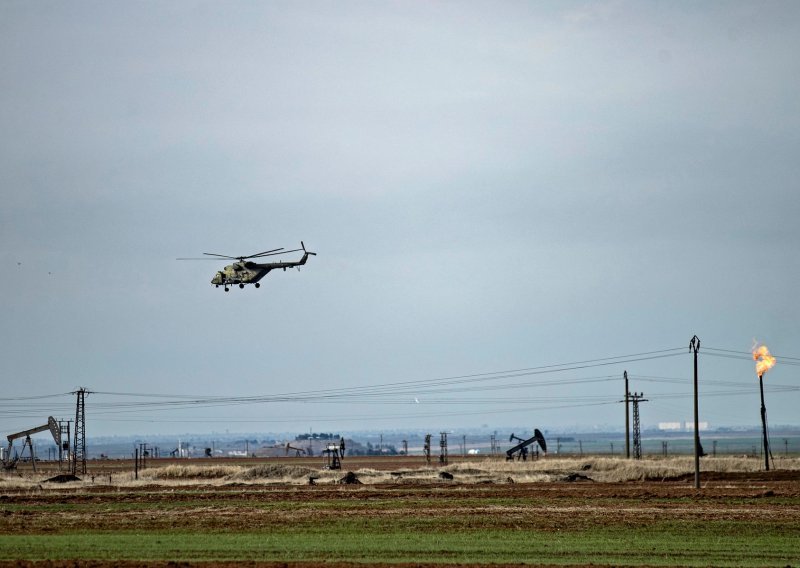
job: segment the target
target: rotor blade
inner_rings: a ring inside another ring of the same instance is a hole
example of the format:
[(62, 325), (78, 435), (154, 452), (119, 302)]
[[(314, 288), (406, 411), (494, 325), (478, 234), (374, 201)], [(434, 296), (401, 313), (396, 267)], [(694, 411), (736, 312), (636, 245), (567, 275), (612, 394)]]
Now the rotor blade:
[(276, 253), (278, 251), (284, 250), (283, 249), (283, 247), (279, 247), (281, 248), (278, 248), (262, 252), (253, 254), (254, 255), (248, 255), (241, 258), (255, 258), (260, 256), (264, 256)]
[(214, 253), (205, 253), (205, 252), (202, 254), (210, 256), (214, 256), (228, 259), (237, 260), (241, 257), (236, 257)]
[(217, 260), (221, 259), (240, 260), (283, 254), (299, 251), (303, 249), (296, 249), (285, 251), (282, 246), (279, 248), (273, 249), (247, 256), (242, 256), (238, 257), (214, 253), (210, 253), (204, 252), (203, 254), (213, 258), (179, 258), (176, 260)]
[(283, 250), (283, 246), (279, 248), (270, 250), (266, 250), (263, 252), (258, 252), (254, 254), (250, 254), (243, 258), (253, 258), (257, 256), (261, 256), (267, 254), (273, 254), (278, 251)]
[(303, 241), (301, 241), (301, 245), (302, 249), (304, 252), (305, 253), (316, 256), (316, 253), (314, 252), (307, 251), (307, 249), (306, 249)]
[(275, 252), (263, 253), (255, 256), (247, 257), (248, 258), (259, 258), (267, 256), (286, 254), (299, 251), (303, 249), (294, 249), (292, 250), (288, 250), (279, 252)]

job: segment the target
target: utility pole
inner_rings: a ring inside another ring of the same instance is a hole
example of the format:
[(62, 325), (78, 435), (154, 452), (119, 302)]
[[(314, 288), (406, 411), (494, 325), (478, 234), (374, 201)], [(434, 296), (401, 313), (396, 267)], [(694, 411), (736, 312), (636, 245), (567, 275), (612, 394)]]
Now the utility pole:
[(689, 344), (689, 350), (693, 353), (694, 369), (694, 380), (693, 384), (694, 388), (694, 458), (695, 470), (694, 483), (695, 489), (700, 489), (700, 455), (699, 422), (698, 399), (698, 353), (700, 346), (700, 340), (695, 334)]
[(633, 441), (634, 459), (639, 460), (641, 459), (641, 437), (640, 430), (639, 407), (639, 402), (644, 402), (648, 400), (643, 398), (643, 393), (633, 393), (631, 396), (633, 407)]
[(440, 450), (441, 450), (439, 463), (442, 465), (448, 465), (448, 451), (447, 432), (440, 432)]
[(423, 451), (427, 464), (430, 465), (431, 457), (431, 434), (426, 434), (424, 444)]
[(86, 450), (85, 421), (85, 395), (91, 392), (82, 387), (70, 394), (77, 394), (76, 413), (74, 435), (73, 451), (72, 474), (75, 475), (78, 473), (78, 463), (80, 460), (80, 473), (86, 474)]
[(629, 412), (629, 394), (628, 377), (627, 370), (624, 371), (625, 391), (625, 396), (624, 400), (625, 404), (625, 436), (626, 458), (630, 460), (630, 435)]
[(144, 443), (140, 443), (139, 446), (138, 454), (140, 462), (140, 469), (142, 470), (146, 469), (146, 460), (149, 453), (150, 447), (149, 449), (146, 442)]

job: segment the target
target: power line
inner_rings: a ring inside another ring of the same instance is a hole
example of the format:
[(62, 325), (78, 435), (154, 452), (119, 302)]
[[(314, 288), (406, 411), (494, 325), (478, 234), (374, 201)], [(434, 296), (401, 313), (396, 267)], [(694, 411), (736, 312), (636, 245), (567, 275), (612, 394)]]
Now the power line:
[[(743, 360), (753, 360), (753, 356), (752, 352), (716, 348), (708, 347), (704, 347), (702, 354), (714, 357), (727, 358)], [(778, 355), (771, 353), (770, 355), (775, 357), (776, 361), (783, 365), (794, 366), (800, 365), (800, 358), (796, 357)]]
[[(387, 389), (399, 387), (417, 388), (421, 386), (427, 386), (459, 384), (481, 381), (485, 381), (574, 370), (668, 357), (678, 355), (684, 348), (674, 348), (662, 350), (559, 364), (547, 365), (519, 369), (462, 375), (433, 379), (422, 379), (356, 387), (346, 387), (330, 389), (319, 389), (312, 391), (297, 391), (274, 396), (288, 397), (308, 395), (318, 396), (331, 395), (343, 392), (363, 391), (367, 392), (377, 389)], [(174, 395), (140, 394), (136, 393), (119, 393), (98, 391), (94, 394), (102, 394), (128, 396), (156, 396), (179, 398)], [(207, 400), (213, 398), (221, 400), (248, 400), (272, 397), (268, 396), (247, 396), (245, 397), (202, 397)]]
[[(539, 396), (525, 395), (510, 397), (495, 396), (472, 398), (462, 395), (556, 386), (582, 386), (619, 380), (617, 374), (575, 378), (547, 379), (546, 375), (593, 368), (655, 360), (684, 355), (686, 347), (679, 347), (624, 355), (515, 369), (434, 378), (399, 381), (381, 384), (297, 391), (268, 395), (224, 396), (93, 391), (91, 415), (110, 421), (136, 421), (132, 418), (119, 418), (122, 414), (141, 415), (150, 412), (185, 410), (200, 411), (217, 407), (276, 403), (353, 404), (421, 406), (430, 405), (449, 405), (502, 404), (516, 411), (526, 411), (518, 405), (539, 405), (526, 410), (549, 408), (573, 408), (615, 403), (617, 398), (600, 395), (556, 396)], [(46, 395), (6, 398), (0, 402), (3, 415), (17, 418), (39, 412), (66, 412), (71, 406), (66, 403), (44, 403), (45, 399), (67, 396), (69, 392)], [(722, 379), (708, 379), (701, 382), (706, 399), (751, 394), (751, 383)], [(752, 361), (752, 353), (705, 347), (703, 355)], [(648, 382), (687, 385), (690, 378), (629, 375), (634, 379)], [(795, 392), (800, 387), (771, 383), (768, 388), (774, 392)], [(684, 398), (691, 395), (683, 392), (648, 395), (654, 399)], [(784, 365), (800, 365), (800, 358), (778, 357)], [(489, 414), (508, 412), (507, 408), (501, 411), (459, 412), (451, 415)], [(414, 417), (428, 416), (424, 410)], [(708, 387), (722, 387), (716, 390), (706, 390)], [(103, 396), (118, 399), (104, 401)], [(448, 415), (437, 411), (433, 416)], [(410, 417), (407, 412), (397, 417)], [(178, 422), (188, 422), (192, 420), (174, 420)], [(391, 416), (382, 414), (377, 419)], [(160, 418), (159, 422), (171, 422)], [(452, 393), (460, 396), (446, 396)]]

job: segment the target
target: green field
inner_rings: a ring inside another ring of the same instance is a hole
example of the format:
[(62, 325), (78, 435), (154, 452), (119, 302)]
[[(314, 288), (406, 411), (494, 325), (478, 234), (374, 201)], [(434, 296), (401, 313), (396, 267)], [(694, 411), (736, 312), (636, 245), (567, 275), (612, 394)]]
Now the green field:
[(782, 566), (798, 562), (798, 533), (766, 534), (758, 527), (734, 527), (723, 523), (705, 527), (679, 527), (658, 524), (645, 529), (595, 527), (582, 531), (547, 532), (534, 529), (435, 531), (428, 527), (396, 529), (369, 522), (357, 527), (345, 522), (340, 526), (315, 529), (255, 531), (246, 533), (137, 531), (121, 533), (92, 532), (81, 534), (30, 535), (3, 535), (0, 539), (4, 559), (52, 560), (61, 559), (206, 561), (215, 560), (331, 561), (411, 563), (500, 563), (697, 566)]
[(280, 486), (96, 488), (89, 492), (52, 490), (3, 493), (0, 503), (0, 561), (95, 561), (112, 566), (115, 561), (176, 561), (191, 562), (252, 561), (302, 562), (308, 565), (334, 561), (352, 563), (519, 564), (669, 566), (781, 566), (800, 565), (800, 488), (795, 480), (774, 483), (751, 482), (721, 483), (697, 493), (684, 483), (450, 485), (287, 487)]

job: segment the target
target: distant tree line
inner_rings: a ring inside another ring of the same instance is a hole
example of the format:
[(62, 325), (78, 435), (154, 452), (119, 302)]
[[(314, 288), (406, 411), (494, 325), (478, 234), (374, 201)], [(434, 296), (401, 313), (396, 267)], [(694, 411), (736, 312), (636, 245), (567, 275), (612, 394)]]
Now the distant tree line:
[(381, 445), (374, 445), (368, 442), (365, 449), (363, 446), (359, 447), (353, 447), (347, 451), (349, 455), (400, 455), (395, 446), (385, 443), (381, 449)]
[(301, 434), (296, 436), (295, 440), (301, 441), (304, 440), (337, 440), (341, 439), (339, 434), (326, 433), (310, 433), (306, 434)]

